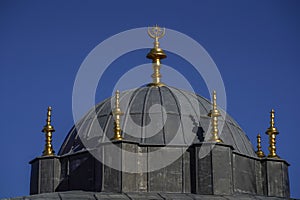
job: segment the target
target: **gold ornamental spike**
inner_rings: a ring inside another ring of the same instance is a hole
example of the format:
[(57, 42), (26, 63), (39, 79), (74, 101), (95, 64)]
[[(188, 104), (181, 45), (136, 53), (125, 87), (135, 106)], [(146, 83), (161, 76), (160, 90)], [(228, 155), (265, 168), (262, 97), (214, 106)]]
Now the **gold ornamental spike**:
[(115, 107), (112, 113), (114, 118), (114, 138), (113, 136), (112, 140), (122, 140), (123, 138), (121, 134), (120, 120), (121, 117), (124, 113), (121, 111), (120, 106), (120, 92), (117, 90), (115, 94)]
[(218, 109), (217, 110), (217, 106), (216, 99), (217, 99), (216, 95), (216, 91), (213, 91), (213, 107), (208, 114), (209, 117), (211, 117), (211, 121), (212, 125), (211, 133), (212, 135), (209, 141), (222, 143), (223, 142), (219, 136), (218, 123), (218, 117), (222, 116), (221, 115)]
[(268, 150), (269, 148), (269, 153), (268, 157), (273, 158), (279, 158), (279, 157), (276, 153), (276, 135), (280, 134), (279, 133), (276, 128), (275, 125), (274, 118), (275, 120), (275, 112), (273, 108), (270, 113), (270, 127), (267, 129), (266, 133), (269, 137), (269, 145)]
[(151, 76), (153, 80), (153, 82), (147, 85), (150, 86), (154, 86), (158, 87), (163, 86), (165, 85), (160, 81), (161, 77), (160, 70), (161, 64), (160, 60), (166, 58), (166, 54), (164, 52), (159, 46), (159, 39), (163, 37), (165, 34), (165, 28), (162, 28), (156, 25), (152, 27), (148, 27), (148, 35), (152, 38), (154, 39), (154, 46), (147, 55), (147, 58), (152, 59), (152, 64), (154, 72)]
[(261, 158), (265, 157), (263, 150), (262, 152), (261, 143), (261, 136), (259, 133), (257, 136), (257, 149), (256, 153), (259, 158)]
[(52, 109), (49, 105), (48, 109), (47, 114), (46, 124), (43, 129), (42, 132), (44, 132), (46, 137), (45, 143), (46, 142), (44, 150), (42, 155), (45, 156), (51, 156), (55, 153), (52, 146), (52, 133), (56, 131), (55, 130), (53, 126), (51, 124), (51, 113)]

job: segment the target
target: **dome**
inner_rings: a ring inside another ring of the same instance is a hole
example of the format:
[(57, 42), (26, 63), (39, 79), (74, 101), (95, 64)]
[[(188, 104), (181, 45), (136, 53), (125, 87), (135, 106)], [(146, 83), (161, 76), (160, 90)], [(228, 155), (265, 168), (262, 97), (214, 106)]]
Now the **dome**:
[[(211, 119), (208, 114), (212, 107), (211, 102), (205, 98), (190, 92), (167, 86), (154, 87), (148, 86), (136, 89), (125, 91), (120, 94), (120, 106), (124, 114), (121, 118), (121, 126), (124, 140), (142, 145), (155, 145), (159, 146), (174, 145), (189, 145), (203, 142), (205, 139), (210, 137), (210, 125)], [(108, 142), (114, 136), (114, 119), (112, 113), (114, 96), (99, 103), (93, 108), (71, 129), (59, 151), (59, 155), (69, 154), (96, 147), (102, 143)], [(220, 109), (221, 114), (219, 121), (219, 125), (223, 124), (223, 127), (219, 133), (220, 137), (225, 144), (230, 145), (238, 152), (247, 155), (257, 157), (250, 141), (238, 124), (225, 112)]]
[[(224, 196), (243, 198), (239, 194), (248, 195), (250, 199), (270, 197), (289, 197), (288, 163), (282, 159), (257, 156), (250, 141), (240, 127), (233, 119), (217, 106), (217, 99), (215, 90), (212, 96), (212, 102), (194, 93), (165, 85), (161, 81), (160, 66), (160, 60), (167, 57), (159, 45), (158, 39), (164, 35), (165, 29), (156, 26), (148, 29), (149, 36), (155, 40), (154, 47), (146, 57), (151, 59), (153, 68), (152, 81), (146, 86), (121, 92), (116, 91), (115, 95), (97, 104), (80, 120), (71, 129), (61, 147), (57, 156), (50, 154), (35, 158), (30, 163), (32, 167), (30, 189), (30, 194), (37, 194), (51, 192), (72, 191), (71, 195), (75, 196), (72, 190), (80, 190), (94, 192), (99, 192), (99, 199), (103, 195), (110, 199), (116, 194), (135, 199), (172, 199), (179, 195), (183, 198), (192, 197), (199, 199)], [(51, 146), (52, 128), (47, 131), (45, 149)], [(51, 120), (51, 109), (48, 109), (47, 123), (50, 127)], [(273, 129), (274, 111), (271, 115), (271, 124)]]

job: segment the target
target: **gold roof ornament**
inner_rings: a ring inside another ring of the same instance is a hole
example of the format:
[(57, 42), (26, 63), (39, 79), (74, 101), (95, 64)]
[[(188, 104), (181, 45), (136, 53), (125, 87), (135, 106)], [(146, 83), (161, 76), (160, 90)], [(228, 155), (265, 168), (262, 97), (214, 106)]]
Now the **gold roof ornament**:
[(266, 133), (269, 137), (269, 145), (268, 150), (269, 148), (269, 153), (268, 157), (273, 158), (279, 158), (279, 157), (276, 153), (276, 135), (280, 134), (279, 133), (274, 125), (275, 125), (274, 118), (275, 120), (275, 112), (273, 108), (270, 113), (270, 127), (267, 129)]
[(160, 48), (159, 43), (159, 39), (163, 37), (165, 34), (165, 28), (162, 28), (157, 25), (153, 26), (155, 27), (148, 27), (148, 35), (152, 38), (154, 39), (154, 46), (147, 55), (147, 58), (152, 59), (152, 64), (154, 72), (151, 77), (152, 77), (153, 81), (152, 83), (148, 84), (148, 86), (155, 86), (157, 87), (165, 85), (159, 80), (161, 79), (160, 68), (161, 63), (160, 60), (165, 58), (167, 57), (163, 50)]
[(217, 99), (216, 95), (216, 91), (213, 91), (213, 107), (208, 114), (209, 117), (211, 117), (212, 126), (211, 133), (212, 135), (209, 141), (222, 143), (223, 142), (219, 136), (218, 123), (218, 117), (222, 116), (221, 115), (218, 109), (217, 110), (217, 106), (216, 99)]
[(259, 158), (261, 158), (265, 157), (265, 155), (263, 151), (262, 152), (261, 141), (261, 136), (259, 133), (257, 136), (257, 149), (256, 153)]
[(118, 89), (115, 93), (115, 107), (112, 113), (114, 118), (114, 138), (113, 136), (112, 140), (122, 140), (123, 138), (121, 134), (120, 120), (121, 117), (124, 113), (121, 111), (120, 106), (120, 93)]
[(51, 124), (51, 113), (52, 109), (49, 105), (47, 112), (47, 115), (46, 124), (43, 129), (42, 132), (44, 132), (46, 137), (45, 143), (46, 141), (45, 148), (42, 155), (45, 156), (51, 156), (55, 153), (52, 146), (52, 133), (56, 131), (55, 130), (53, 126)]

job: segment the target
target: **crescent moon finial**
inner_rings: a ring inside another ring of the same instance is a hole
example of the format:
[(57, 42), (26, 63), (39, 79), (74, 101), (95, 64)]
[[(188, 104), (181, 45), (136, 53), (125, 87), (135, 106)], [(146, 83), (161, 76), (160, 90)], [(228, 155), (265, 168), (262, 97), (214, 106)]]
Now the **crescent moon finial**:
[(152, 27), (148, 27), (148, 34), (149, 36), (157, 41), (165, 35), (165, 28), (162, 28), (157, 25), (156, 25)]
[(166, 29), (164, 28), (162, 28), (157, 25), (156, 25), (152, 27), (148, 27), (148, 33), (149, 37), (153, 38), (155, 40), (154, 45), (157, 48), (159, 48), (159, 44), (158, 40), (164, 36), (166, 32)]

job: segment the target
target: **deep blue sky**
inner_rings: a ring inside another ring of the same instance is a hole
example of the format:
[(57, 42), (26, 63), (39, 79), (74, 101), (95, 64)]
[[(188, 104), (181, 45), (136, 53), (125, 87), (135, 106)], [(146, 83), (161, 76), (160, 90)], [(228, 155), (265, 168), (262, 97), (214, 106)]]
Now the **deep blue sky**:
[[(157, 24), (185, 33), (200, 43), (209, 53), (217, 65), (224, 80), (227, 94), (228, 112), (241, 126), (255, 145), (258, 131), (263, 135), (263, 149), (267, 153), (267, 138), (264, 133), (269, 125), (269, 111), (274, 107), (276, 111), (276, 125), (280, 133), (277, 140), (278, 154), (290, 163), (291, 196), (300, 198), (300, 164), (299, 147), (300, 135), (299, 131), (300, 95), (299, 89), (300, 61), (300, 1), (283, 0), (261, 1), (214, 1), (114, 1), (26, 1), (0, 0), (0, 7), (0, 119), (1, 138), (0, 143), (1, 160), (0, 169), (0, 197), (28, 195), (30, 179), (30, 160), (41, 154), (44, 144), (44, 136), (40, 131), (45, 123), (47, 105), (53, 106), (53, 124), (56, 129), (53, 139), (54, 148), (57, 152), (73, 123), (72, 112), (72, 90), (76, 73), (87, 54), (102, 41), (111, 36), (125, 30)], [(145, 57), (145, 51), (135, 52), (129, 59), (120, 59), (119, 65), (126, 65), (128, 69), (138, 64), (149, 62)], [(209, 97), (204, 81), (195, 75), (187, 65), (185, 73), (193, 84), (199, 82), (198, 92), (205, 97)], [(106, 74), (106, 78), (112, 86), (117, 78), (118, 64), (114, 64)], [(111, 86), (100, 87), (96, 98), (97, 102), (111, 94)], [(174, 56), (170, 56), (164, 63), (176, 67), (184, 63)]]

